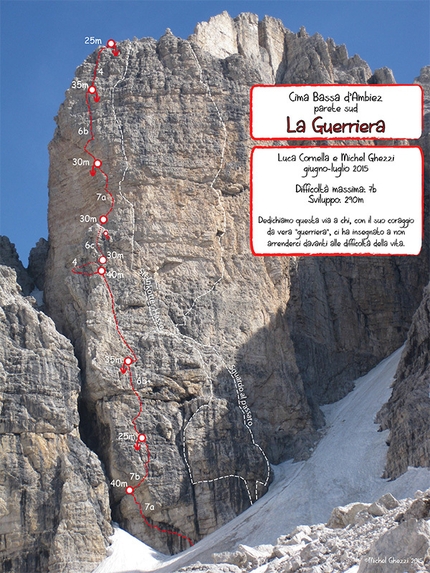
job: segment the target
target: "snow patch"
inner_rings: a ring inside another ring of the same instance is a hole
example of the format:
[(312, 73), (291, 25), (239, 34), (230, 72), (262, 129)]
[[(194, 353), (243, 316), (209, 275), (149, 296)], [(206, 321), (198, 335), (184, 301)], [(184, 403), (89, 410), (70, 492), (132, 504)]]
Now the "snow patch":
[[(399, 349), (366, 375), (356, 381), (355, 389), (340, 401), (323, 407), (327, 425), (325, 434), (307, 461), (296, 463), (288, 461), (273, 468), (275, 478), (267, 494), (257, 501), (253, 506), (230, 522), (181, 554), (168, 558), (156, 552), (119, 529), (112, 549), (113, 553), (93, 573), (144, 573), (158, 569), (158, 573), (170, 573), (198, 561), (202, 563), (212, 563), (212, 554), (234, 550), (239, 543), (254, 546), (276, 543), (277, 538), (290, 532), (298, 525), (309, 525), (327, 522), (333, 508), (355, 502), (374, 502), (387, 492), (392, 493), (397, 498), (413, 497), (417, 490), (426, 490), (430, 482), (430, 472), (428, 468), (411, 468), (396, 480), (390, 481), (381, 478), (388, 448), (386, 442), (388, 432), (378, 432), (379, 426), (374, 423), (376, 414), (391, 395), (391, 384), (403, 349)], [(354, 566), (344, 573), (356, 573), (359, 566)], [(113, 565), (113, 558), (117, 559), (122, 568)]]
[(116, 523), (114, 526), (114, 533), (110, 538), (111, 544), (107, 551), (108, 556), (92, 573), (138, 573), (142, 571), (152, 571), (160, 567), (167, 558), (165, 555), (161, 554), (123, 530)]
[(36, 301), (38, 307), (39, 307), (43, 306), (44, 302), (43, 297), (44, 293), (36, 287), (35, 287), (31, 293), (30, 292), (30, 296), (34, 297)]

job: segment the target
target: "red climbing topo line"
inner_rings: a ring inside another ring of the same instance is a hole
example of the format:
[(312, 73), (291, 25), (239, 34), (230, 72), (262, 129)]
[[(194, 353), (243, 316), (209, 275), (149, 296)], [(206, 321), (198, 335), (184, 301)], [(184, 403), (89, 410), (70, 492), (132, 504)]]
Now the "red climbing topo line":
[[(100, 168), (98, 168), (105, 178), (105, 186), (104, 191), (110, 196), (111, 200), (111, 206), (109, 210), (107, 212), (104, 217), (106, 217), (106, 224), (108, 221), (107, 217), (113, 210), (115, 201), (113, 196), (111, 192), (109, 191), (108, 186), (108, 175)], [(100, 218), (100, 220), (103, 216), (103, 214)], [(96, 161), (93, 163), (96, 163), (97, 159)]]
[[(115, 299), (106, 275), (106, 267), (107, 259), (101, 247), (100, 242), (102, 235), (106, 241), (110, 241), (109, 233), (103, 226), (108, 223), (109, 216), (114, 209), (115, 201), (113, 194), (109, 191), (109, 178), (107, 174), (102, 168), (102, 160), (94, 156), (87, 148), (95, 139), (93, 128), (93, 116), (90, 99), (90, 95), (94, 97), (94, 102), (98, 103), (101, 99), (96, 86), (97, 72), (102, 54), (106, 49), (111, 49), (114, 56), (118, 56), (119, 52), (115, 40), (109, 39), (106, 46), (101, 47), (98, 52), (94, 69), (92, 82), (87, 90), (85, 99), (89, 117), (89, 138), (83, 149), (93, 160), (90, 173), (93, 178), (99, 170), (105, 180), (104, 191), (110, 197), (111, 203), (109, 210), (98, 218), (100, 224), (95, 243), (98, 254), (98, 260), (79, 265), (72, 269), (72, 273), (90, 277), (98, 275), (102, 278), (108, 292), (111, 304), (111, 309), (117, 333), (123, 344), (132, 356), (126, 356), (120, 369), (121, 374), (128, 374), (131, 389), (139, 403), (139, 411), (131, 421), (137, 437), (133, 447), (138, 452), (144, 444), (146, 451), (146, 460), (144, 464), (144, 475), (135, 486), (128, 485), (125, 489), (125, 493), (132, 496), (135, 503), (138, 507), (140, 515), (147, 526), (163, 533), (174, 535), (187, 541), (191, 547), (194, 543), (190, 538), (176, 531), (164, 529), (149, 521), (143, 512), (141, 503), (136, 499), (135, 492), (146, 480), (149, 474), (150, 451), (146, 435), (140, 432), (137, 427), (137, 422), (143, 412), (143, 402), (133, 383), (133, 374), (130, 367), (138, 361), (136, 353), (127, 341), (120, 328), (115, 306)], [(92, 272), (83, 269), (94, 267), (97, 269)]]
[(141, 504), (136, 498), (133, 491), (129, 493), (131, 493), (133, 497), (134, 503), (138, 506), (140, 514), (144, 521), (146, 525), (163, 533), (171, 534), (184, 539), (188, 542), (190, 546), (193, 546), (194, 544), (190, 538), (183, 534), (170, 530), (161, 528), (155, 524), (150, 523), (145, 515), (144, 515)]
[(134, 359), (133, 362), (137, 362), (137, 357), (133, 349), (128, 343), (125, 338), (120, 329), (115, 308), (115, 300), (110, 286), (105, 276), (103, 276), (103, 279), (107, 288), (110, 297), (111, 303), (111, 307), (114, 320), (115, 324), (116, 330), (119, 336), (123, 343), (132, 354)]
[[(142, 485), (148, 476), (149, 472), (150, 452), (149, 447), (146, 441), (146, 436), (143, 434), (139, 434), (137, 442), (134, 447), (137, 451), (139, 451), (141, 446), (141, 442), (145, 444), (147, 456), (147, 460), (144, 464), (145, 473), (138, 483), (134, 488), (135, 490)], [(140, 436), (144, 436), (144, 440), (139, 440)]]
[(98, 263), (93, 262), (89, 262), (84, 264), (83, 264), (72, 269), (72, 273), (87, 276), (95, 276), (93, 275), (97, 273), (97, 271), (92, 273), (81, 271), (83, 272), (79, 272), (75, 269), (80, 268), (96, 264)]

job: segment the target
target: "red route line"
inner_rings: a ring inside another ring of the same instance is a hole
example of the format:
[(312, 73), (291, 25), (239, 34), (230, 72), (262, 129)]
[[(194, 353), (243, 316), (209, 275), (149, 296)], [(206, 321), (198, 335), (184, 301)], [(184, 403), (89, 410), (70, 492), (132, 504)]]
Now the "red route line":
[(105, 178), (105, 186), (104, 191), (110, 196), (111, 200), (111, 206), (109, 210), (107, 211), (106, 216), (108, 216), (113, 210), (115, 201), (113, 196), (111, 192), (109, 191), (108, 186), (108, 176), (100, 167), (99, 170), (103, 175)]
[(95, 66), (93, 74), (93, 83), (94, 85), (96, 78), (97, 72), (102, 52), (108, 48), (104, 46), (102, 46), (99, 50), (97, 57)]
[[(92, 276), (98, 273), (94, 272), (96, 273), (79, 272), (74, 269), (76, 268), (72, 268), (72, 273), (77, 274), (88, 276)], [(98, 263), (93, 262), (89, 262), (76, 267), (77, 268), (81, 268), (92, 265), (96, 264)]]
[(100, 227), (96, 239), (96, 247), (100, 255), (104, 256), (104, 254), (99, 244), (99, 240), (101, 235), (103, 231), (103, 229), (104, 228)]
[(146, 525), (157, 530), (162, 533), (165, 533), (175, 535), (188, 541), (189, 545), (192, 546), (194, 545), (190, 538), (183, 534), (173, 531), (167, 529), (163, 529), (158, 526), (155, 524), (150, 523), (147, 518), (144, 514), (141, 505), (142, 504), (138, 501), (133, 492), (133, 499), (135, 503), (138, 507), (141, 515)]
[[(146, 440), (146, 435), (139, 432), (137, 422), (143, 411), (143, 401), (134, 386), (131, 365), (137, 362), (138, 358), (132, 347), (128, 343), (120, 328), (115, 307), (115, 301), (114, 296), (106, 276), (106, 258), (99, 242), (102, 234), (109, 240), (109, 233), (100, 225), (95, 242), (97, 250), (101, 258), (97, 261), (87, 262), (72, 269), (72, 273), (85, 276), (101, 276), (107, 289), (111, 303), (111, 308), (116, 330), (122, 342), (132, 355), (126, 357), (120, 370), (123, 375), (128, 371), (130, 386), (139, 403), (139, 411), (132, 420), (132, 424), (137, 436), (134, 449), (139, 452), (143, 443), (146, 449), (146, 460), (144, 464), (145, 473), (136, 486), (127, 486), (126, 491), (133, 499), (139, 510), (140, 515), (147, 526), (163, 533), (174, 535), (187, 541), (190, 546), (194, 545), (193, 541), (184, 534), (171, 530), (162, 528), (153, 523), (149, 522), (148, 518), (144, 515), (141, 502), (136, 499), (135, 492), (146, 480), (149, 474), (150, 450)], [(87, 148), (89, 144), (95, 140), (93, 129), (93, 116), (89, 97), (94, 94), (94, 101), (98, 103), (100, 98), (95, 85), (101, 54), (110, 47), (114, 56), (120, 55), (114, 40), (108, 40), (108, 47), (104, 46), (99, 49), (93, 74), (93, 80), (86, 93), (86, 101), (89, 117), (90, 136), (83, 149), (94, 160), (90, 172), (91, 176), (95, 176), (97, 168), (105, 178), (104, 190), (111, 200), (111, 207), (104, 216), (104, 223), (108, 221), (107, 217), (113, 211), (115, 200), (108, 187), (109, 181), (108, 175), (101, 168), (101, 161), (94, 156)], [(96, 271), (90, 272), (78, 270), (97, 265)], [(97, 166), (96, 161), (100, 162)]]
[[(133, 362), (137, 362), (138, 359), (133, 349), (127, 342), (120, 329), (119, 324), (116, 313), (115, 306), (115, 300), (112, 291), (105, 275), (102, 276), (108, 291), (111, 300), (111, 304), (112, 312), (117, 332), (123, 343), (133, 355)], [(130, 375), (132, 374), (129, 368)]]

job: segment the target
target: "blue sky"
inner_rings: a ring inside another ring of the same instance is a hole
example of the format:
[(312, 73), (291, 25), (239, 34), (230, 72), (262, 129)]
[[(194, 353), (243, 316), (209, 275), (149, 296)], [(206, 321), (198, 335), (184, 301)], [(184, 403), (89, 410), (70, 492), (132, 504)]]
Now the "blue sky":
[(168, 26), (176, 36), (187, 38), (193, 31), (196, 23), (226, 10), (233, 17), (244, 11), (256, 13), (262, 18), (266, 14), (280, 18), (289, 30), (296, 32), (303, 24), (311, 35), (318, 31), (324, 38), (332, 37), (337, 44), (345, 43), (350, 56), (357, 53), (374, 69), (384, 66), (392, 67), (397, 83), (410, 83), (419, 73), (421, 67), (430, 64), (430, 3), (426, 0), (266, 0), (262, 1), (164, 0), (153, 1), (103, 0), (0, 0), (1, 14), (1, 137), (0, 234), (6, 234), (16, 246), (25, 266), (29, 251), (41, 236), (47, 238), (48, 166), (48, 146), (55, 129), (54, 117), (74, 76), (75, 69), (93, 49), (84, 43), (84, 36), (100, 37), (104, 43), (111, 37), (118, 41), (135, 37), (160, 37)]

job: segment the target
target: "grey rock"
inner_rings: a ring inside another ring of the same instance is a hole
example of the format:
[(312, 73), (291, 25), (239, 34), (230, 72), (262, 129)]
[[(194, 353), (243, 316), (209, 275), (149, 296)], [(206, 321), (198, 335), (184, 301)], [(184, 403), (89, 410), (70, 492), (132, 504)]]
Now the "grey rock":
[(274, 548), (273, 551), (272, 555), (272, 559), (276, 558), (280, 558), (281, 559), (285, 557), (290, 557), (299, 551), (300, 548), (297, 546), (292, 547), (284, 544), (280, 545), (277, 544)]
[[(356, 258), (355, 262), (343, 257), (303, 257), (291, 269), (291, 292), (287, 315), (296, 355), (297, 362), (308, 397), (319, 404), (339, 399), (352, 389), (352, 380), (367, 372), (370, 364), (375, 365), (384, 357), (402, 345), (407, 336), (412, 317), (423, 297), (423, 290), (429, 279), (429, 239), (430, 235), (429, 212), (425, 210), (423, 251), (412, 265), (402, 258), (373, 261), (371, 275), (376, 280), (368, 282), (365, 268), (370, 262), (365, 258)], [(422, 85), (424, 92), (424, 130), (421, 138), (411, 143), (421, 146), (426, 159), (430, 152), (430, 66), (425, 66), (414, 82)], [(327, 41), (335, 71), (347, 67), (347, 53), (344, 46), (334, 47), (332, 40)], [(396, 452), (393, 448), (393, 457), (398, 456), (402, 469), (417, 462), (408, 463), (406, 450)], [(425, 174), (424, 187), (425, 203), (430, 199), (430, 178)], [(383, 69), (386, 81), (390, 83), (387, 68), (382, 68), (374, 73), (380, 80)], [(383, 324), (387, 337), (381, 336), (378, 332)], [(383, 283), (386, 287), (383, 294), (377, 292)], [(425, 464), (429, 454), (421, 453)], [(427, 427), (428, 416), (422, 423)], [(395, 284), (397, 288), (391, 289), (388, 285)], [(419, 410), (423, 407), (417, 402)]]
[(17, 281), (21, 288), (24, 295), (26, 296), (30, 294), (34, 287), (34, 282), (20, 260), (14, 244), (10, 242), (8, 237), (0, 235), (0, 264), (14, 269), (17, 277)]
[(401, 346), (405, 340), (412, 317), (422, 298), (422, 289), (428, 273), (427, 247), (423, 245), (422, 258), (406, 261), (404, 257), (394, 257), (389, 259), (358, 257), (353, 261), (348, 257), (301, 257), (290, 270), (291, 290), (286, 314), (295, 350), (296, 361), (308, 396), (318, 404), (325, 403), (340, 399), (353, 388), (353, 380), (367, 372), (370, 366), (375, 366), (381, 359)]
[(233, 19), (224, 11), (223, 13), (197, 25), (194, 34), (189, 38), (205, 51), (218, 58), (224, 59), (234, 55), (239, 54), (252, 61), (266, 83), (365, 83), (373, 75), (367, 64), (358, 55), (349, 58), (345, 45), (337, 46), (332, 39), (325, 41), (319, 33), (310, 37), (303, 27), (297, 34), (285, 28), (280, 20), (267, 16), (260, 22), (255, 14), (244, 13)]
[(386, 493), (388, 494), (385, 494), (380, 498), (377, 501), (378, 504), (381, 505), (387, 509), (390, 510), (394, 509), (399, 506), (399, 502), (398, 501), (391, 493)]
[(286, 557), (282, 559), (276, 560), (271, 561), (267, 566), (266, 573), (294, 573), (297, 571), (301, 571), (302, 563), (301, 557), (299, 555), (295, 555), (292, 557)]
[(302, 525), (295, 527), (295, 529), (290, 533), (291, 537), (292, 537), (300, 533), (302, 533), (307, 536), (310, 537), (312, 531), (310, 526)]
[(381, 429), (389, 429), (390, 433), (388, 438), (389, 446), (386, 465), (385, 476), (394, 478), (406, 471), (409, 466), (430, 466), (430, 399), (428, 390), (430, 381), (430, 285), (425, 288), (422, 303), (414, 316), (413, 321), (403, 353), (396, 374), (392, 394), (387, 404), (380, 413)]
[[(125, 274), (122, 280), (112, 282), (118, 319), (122, 332), (139, 357), (136, 374), (148, 383), (141, 393), (144, 404), (140, 425), (148, 436), (155, 454), (145, 486), (139, 489), (142, 503), (155, 503), (157, 510), (149, 516), (157, 524), (168, 524), (196, 541), (232, 518), (268, 489), (268, 464), (260, 449), (254, 445), (238, 407), (234, 378), (226, 367), (235, 368), (243, 383), (248, 407), (252, 409), (255, 440), (272, 461), (303, 455), (315, 438), (315, 425), (296, 364), (285, 315), (288, 292), (288, 260), (260, 260), (249, 254), (247, 217), (247, 157), (252, 145), (247, 132), (249, 86), (262, 80), (251, 59), (235, 53), (220, 61), (192, 44), (167, 33), (157, 42), (148, 39), (120, 44), (122, 59), (106, 58), (99, 92), (108, 93), (122, 76), (128, 60), (127, 80), (118, 84), (115, 99), (116, 118), (122, 127), (129, 166), (121, 197), (111, 218), (112, 244), (102, 248), (119, 252), (125, 257), (115, 262), (115, 269)], [(80, 265), (95, 255), (83, 246), (94, 241), (94, 227), (77, 223), (84, 196), (89, 197), (88, 214), (97, 211), (95, 180), (83, 169), (80, 195), (68, 191), (77, 173), (63, 158), (79, 152), (81, 143), (74, 125), (88, 120), (84, 97), (70, 89), (59, 113), (57, 131), (50, 146), (51, 158), (49, 222), (51, 247), (48, 259), (45, 292), (46, 307), (61, 331), (71, 337), (85, 373), (82, 397), (83, 425), (86, 438), (105, 463), (110, 480), (125, 481), (133, 469), (143, 468), (131, 444), (118, 443), (119, 432), (128, 432), (136, 407), (135, 398), (108, 357), (121, 362), (124, 350), (113, 327), (109, 297), (99, 279), (71, 275), (72, 261), (77, 257)], [(147, 527), (132, 502), (119, 487), (112, 492), (114, 518), (135, 535), (163, 551), (176, 551), (188, 545), (177, 537), (170, 539)], [(109, 165), (111, 174), (125, 169), (110, 100), (97, 125), (97, 152)], [(147, 272), (160, 318), (160, 328), (154, 325), (145, 295), (145, 284), (140, 272)], [(94, 54), (77, 71), (77, 77), (86, 82), (94, 67)], [(221, 171), (216, 178), (226, 135), (228, 139)], [(241, 43), (249, 51), (251, 39), (243, 32)], [(253, 26), (253, 18), (243, 17), (241, 26)], [(197, 146), (195, 134), (208, 134)], [(160, 203), (160, 183), (167, 192)], [(239, 184), (244, 191), (230, 194)]]
[(35, 247), (32, 248), (29, 255), (29, 260), (28, 271), (36, 286), (40, 291), (44, 291), (45, 273), (46, 262), (48, 256), (49, 244), (47, 240), (43, 238), (40, 238)]
[(184, 573), (188, 572), (191, 573), (241, 573), (242, 570), (238, 567), (232, 564), (228, 564), (224, 563), (220, 564), (206, 564), (196, 563), (195, 565), (181, 568), (182, 569), (177, 570)]
[[(355, 516), (353, 520), (353, 524), (356, 525), (362, 525), (366, 523), (371, 520), (373, 516), (369, 511), (363, 510), (364, 511), (359, 511)], [(374, 510), (377, 511), (379, 510)]]
[(412, 519), (410, 518), (421, 519), (430, 519), (430, 489), (424, 493), (417, 499), (410, 506), (403, 515), (403, 520)]
[[(225, 12), (196, 27), (195, 34), (185, 41), (167, 31), (160, 40), (146, 39), (120, 42), (120, 58), (103, 53), (97, 84), (102, 99), (94, 110), (95, 136), (91, 148), (109, 172), (115, 207), (109, 218), (110, 243), (102, 239), (102, 250), (121, 254), (108, 267), (121, 275), (111, 282), (119, 328), (139, 358), (134, 369), (143, 406), (138, 430), (146, 433), (151, 450), (148, 478), (138, 492), (138, 502), (155, 506), (148, 517), (158, 528), (178, 531), (196, 541), (227, 522), (264, 494), (269, 483), (268, 463), (307, 456), (324, 421), (318, 405), (342, 397), (350, 390), (354, 381), (403, 343), (413, 313), (418, 306), (428, 267), (426, 246), (419, 257), (323, 258), (253, 257), (249, 248), (249, 154), (254, 143), (249, 136), (249, 89), (253, 84), (268, 82), (367, 82), (372, 75), (367, 63), (317, 34), (311, 37), (303, 29), (295, 35), (278, 20), (243, 14), (233, 19)], [(137, 400), (118, 368), (128, 351), (120, 341), (112, 316), (112, 302), (101, 278), (72, 275), (75, 258), (79, 265), (98, 259), (92, 247), (99, 227), (93, 220), (81, 223), (80, 213), (94, 218), (103, 212), (97, 197), (102, 180), (64, 160), (82, 155), (84, 142), (77, 129), (89, 121), (84, 92), (70, 88), (56, 118), (57, 128), (50, 149), (49, 251), (45, 282), (45, 307), (60, 331), (70, 337), (82, 367), (81, 426), (85, 440), (104, 462), (109, 480), (129, 481), (131, 472), (143, 472), (145, 459), (119, 437), (130, 433)], [(165, 535), (145, 525), (133, 501), (120, 486), (111, 488), (112, 515), (128, 531), (161, 551), (176, 552), (189, 546), (181, 537)], [(246, 406), (253, 412), (252, 437), (238, 408), (233, 367), (243, 383)], [(76, 70), (76, 79), (90, 83), (96, 59), (95, 52)]]
[(300, 556), (296, 555), (295, 555), (286, 563), (283, 569), (284, 573), (295, 573), (295, 572), (300, 570), (302, 566), (302, 561)]
[(233, 552), (225, 552), (217, 553), (213, 554), (212, 558), (215, 564), (222, 563), (229, 563), (237, 566), (241, 568), (241, 569), (245, 569), (247, 565), (247, 557), (244, 553), (239, 551)]
[(261, 550), (243, 545), (239, 545), (237, 551), (233, 552), (226, 552), (215, 554), (213, 554), (213, 560), (215, 564), (222, 563), (230, 563), (238, 566), (244, 571), (255, 569), (267, 561), (272, 553), (272, 550)]
[[(375, 519), (363, 509), (352, 518), (352, 514), (357, 508), (353, 504), (343, 509), (343, 515), (349, 512), (349, 517), (353, 522), (342, 528), (328, 528), (322, 524), (309, 526), (300, 526), (290, 533), (280, 537), (270, 554), (269, 547), (255, 548), (262, 558), (260, 569), (266, 573), (281, 573), (295, 571), (302, 573), (341, 573), (360, 563), (360, 569), (368, 573), (376, 570), (380, 573), (406, 572), (423, 573), (429, 569), (430, 561), (430, 553), (425, 555), (430, 521), (425, 519), (428, 509), (423, 511), (430, 497), (430, 490), (423, 492), (417, 492), (414, 499), (395, 500), (391, 495), (383, 496), (378, 504), (382, 508), (382, 501), (393, 507)], [(312, 542), (284, 545), (298, 534), (303, 535), (308, 534)], [(216, 560), (238, 560), (237, 552), (225, 553), (217, 555)], [(242, 557), (240, 566), (242, 571), (250, 570), (249, 560)], [(398, 509), (402, 510), (402, 521), (400, 529), (396, 522)], [(375, 504), (366, 504), (369, 510)], [(366, 515), (366, 519), (358, 519)], [(245, 550), (250, 553), (250, 547)]]
[(371, 504), (358, 503), (352, 503), (345, 506), (341, 506), (334, 508), (329, 519), (327, 523), (327, 527), (334, 529), (339, 528), (343, 528), (354, 523), (354, 519), (358, 513), (363, 511), (367, 511)]
[(293, 545), (297, 545), (310, 543), (312, 540), (305, 532), (301, 531), (300, 531), (292, 535), (291, 539), (287, 540), (284, 544), (288, 546)]
[(422, 520), (410, 519), (387, 532), (379, 538), (371, 548), (368, 554), (361, 559), (358, 573), (412, 573), (425, 570), (428, 570), (425, 563), (426, 558), (430, 556), (430, 524)]
[(387, 511), (385, 507), (381, 504), (377, 502), (371, 504), (367, 511), (370, 515), (374, 517), (378, 517), (384, 515)]
[(430, 66), (426, 66), (421, 69), (420, 74), (416, 79), (415, 77), (414, 83), (417, 83), (421, 85), (424, 91), (424, 124), (423, 135), (420, 140), (420, 143), (425, 151), (425, 153), (428, 153), (430, 146), (430, 134), (429, 136), (430, 128)]
[[(311, 564), (318, 564), (321, 556), (319, 544), (316, 542), (310, 542), (310, 540), (300, 552), (300, 556), (303, 562), (308, 562)], [(312, 562), (315, 560), (315, 563)]]
[(369, 78), (368, 83), (371, 84), (395, 84), (396, 82), (392, 70), (386, 67), (376, 69), (373, 75)]
[(0, 536), (2, 547), (0, 562), (3, 571), (18, 573), (73, 573), (90, 572), (103, 559), (111, 530), (107, 483), (99, 461), (79, 438), (77, 400), (80, 387), (79, 369), (70, 342), (57, 332), (51, 319), (34, 309), (17, 284), (15, 271), (6, 266), (0, 266), (0, 401), (1, 407), (0, 430), (1, 455), (0, 461)]

